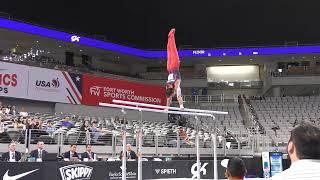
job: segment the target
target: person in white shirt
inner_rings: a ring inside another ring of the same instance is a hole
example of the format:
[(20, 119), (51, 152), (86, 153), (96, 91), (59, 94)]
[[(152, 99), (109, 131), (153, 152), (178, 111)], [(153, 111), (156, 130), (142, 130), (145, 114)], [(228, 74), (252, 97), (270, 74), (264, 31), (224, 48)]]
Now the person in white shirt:
[(319, 127), (317, 127), (307, 122), (305, 122), (300, 125), (291, 131), (291, 136), (289, 140), (287, 149), (291, 160), (291, 164), (290, 168), (272, 177), (272, 180), (313, 180), (320, 179), (320, 131)]

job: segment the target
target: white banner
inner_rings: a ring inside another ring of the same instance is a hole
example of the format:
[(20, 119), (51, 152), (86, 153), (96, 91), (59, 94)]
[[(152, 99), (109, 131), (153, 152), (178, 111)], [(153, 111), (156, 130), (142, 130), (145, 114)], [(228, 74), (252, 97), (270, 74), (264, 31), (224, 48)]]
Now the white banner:
[(28, 66), (14, 64), (10, 63), (0, 62), (0, 96), (12, 97), (23, 98), (27, 98), (28, 77)]
[(0, 62), (0, 96), (12, 97), (44, 101), (65, 103), (76, 104), (81, 104), (82, 98), (82, 75), (65, 72), (61, 71), (35, 67), (10, 63)]
[[(66, 103), (77, 104), (81, 104), (81, 94), (78, 89), (75, 81), (81, 81), (81, 77), (80, 75), (76, 78), (72, 79), (69, 73), (56, 70), (45, 69), (43, 68), (30, 67), (28, 93), (29, 100), (30, 99), (55, 102)], [(81, 89), (81, 84), (80, 87)]]

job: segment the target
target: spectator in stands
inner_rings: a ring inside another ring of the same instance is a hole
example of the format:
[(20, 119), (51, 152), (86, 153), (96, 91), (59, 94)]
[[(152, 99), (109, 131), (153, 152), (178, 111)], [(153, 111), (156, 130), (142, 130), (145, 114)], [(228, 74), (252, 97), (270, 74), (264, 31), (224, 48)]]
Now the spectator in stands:
[(298, 126), (291, 131), (291, 135), (289, 140), (287, 149), (289, 156), (291, 160), (291, 164), (290, 168), (277, 175), (272, 178), (274, 180), (289, 180), (293, 179), (297, 180), (320, 179), (320, 129), (312, 124), (307, 122), (303, 122)]
[(44, 142), (42, 141), (38, 141), (37, 145), (37, 149), (30, 152), (30, 157), (37, 158), (42, 160), (42, 158), (46, 156), (48, 153), (45, 149), (44, 151)]
[(89, 133), (91, 132), (90, 125), (89, 121), (87, 120), (85, 120), (80, 128), (80, 133), (77, 143), (82, 143), (85, 141), (87, 134), (85, 133)]
[(120, 117), (118, 123), (121, 124), (125, 124), (123, 123), (128, 124), (128, 122), (127, 118), (123, 117), (123, 118), (120, 119)]
[[(126, 147), (126, 156), (127, 160), (136, 160), (138, 158), (136, 154), (132, 149), (131, 144), (127, 144)], [(120, 153), (120, 159), (122, 159), (123, 155), (124, 155), (122, 151)]]
[(16, 107), (14, 106), (13, 105), (10, 109), (9, 114), (15, 116), (18, 114), (16, 110)]
[(96, 142), (98, 138), (100, 133), (99, 132), (97, 121), (96, 123), (95, 120), (92, 124), (92, 127), (90, 128), (91, 134), (91, 138), (93, 142)]
[(17, 151), (16, 150), (16, 144), (15, 142), (11, 142), (8, 146), (9, 147), (9, 151), (3, 154), (2, 155), (2, 160), (5, 161), (13, 162), (17, 162), (21, 160), (21, 153)]
[(73, 123), (69, 121), (71, 120), (69, 119), (71, 118), (67, 117), (61, 122), (61, 126), (69, 128), (71, 128), (75, 127)]
[(70, 146), (70, 150), (66, 152), (65, 152), (63, 157), (65, 158), (63, 159), (67, 159), (71, 160), (71, 158), (79, 158), (79, 157), (76, 151), (77, 149), (77, 145), (75, 144), (71, 144)]
[(48, 121), (47, 124), (46, 128), (45, 126), (45, 131), (50, 135), (51, 135), (55, 132), (56, 128), (53, 126), (53, 122), (52, 121)]
[(80, 126), (80, 131), (84, 131), (83, 132), (87, 131), (91, 131), (90, 128), (90, 124), (88, 120), (84, 120), (86, 121), (83, 121), (83, 123), (81, 127)]
[(247, 171), (244, 163), (243, 160), (237, 157), (235, 157), (228, 160), (227, 159), (227, 164), (221, 163), (222, 165), (223, 166), (227, 168), (225, 172), (225, 176), (230, 180), (243, 180), (245, 176)]
[(27, 130), (32, 129), (38, 129), (36, 122), (36, 120), (34, 119), (28, 119), (27, 121), (26, 128)]
[(27, 127), (25, 125), (21, 119), (15, 119), (14, 123), (14, 127), (17, 129), (24, 129)]
[(38, 129), (42, 129), (43, 121), (39, 119), (36, 119), (35, 122), (35, 128)]
[(275, 133), (276, 138), (277, 136), (277, 130), (281, 130), (280, 129), (279, 125), (275, 125), (271, 128)]
[(7, 108), (6, 107), (2, 107), (0, 114), (7, 115), (8, 113), (7, 112)]
[(115, 126), (114, 122), (114, 118), (110, 120), (107, 120), (106, 123), (106, 129), (110, 130), (114, 130), (115, 129), (114, 124)]
[(119, 116), (115, 116), (113, 120), (113, 123), (116, 124), (120, 124), (120, 120)]
[(180, 144), (189, 144), (190, 142), (189, 143), (189, 138), (187, 134), (181, 126), (179, 130)]
[(96, 156), (95, 158), (96, 154), (93, 152), (92, 151), (92, 145), (88, 144), (86, 144), (86, 152), (82, 153), (82, 157), (81, 155), (82, 160), (87, 159), (90, 161), (96, 160)]
[(26, 111), (24, 107), (21, 107), (21, 112), (20, 110), (19, 115), (23, 117), (27, 117), (28, 116), (28, 112)]
[(171, 147), (177, 147), (177, 132), (172, 130), (173, 129), (169, 129), (169, 130), (166, 135), (166, 138), (168, 142), (168, 146)]

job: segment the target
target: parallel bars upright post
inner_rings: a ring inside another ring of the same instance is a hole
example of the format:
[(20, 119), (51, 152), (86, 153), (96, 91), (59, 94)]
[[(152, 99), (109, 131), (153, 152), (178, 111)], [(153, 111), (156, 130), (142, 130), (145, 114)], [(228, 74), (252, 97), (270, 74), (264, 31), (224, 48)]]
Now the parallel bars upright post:
[[(156, 112), (163, 113), (181, 114), (190, 115), (194, 115), (196, 120), (196, 130), (197, 128), (196, 137), (197, 160), (197, 179), (200, 180), (200, 162), (199, 139), (199, 120), (197, 116), (203, 116), (212, 117), (214, 120), (214, 115), (213, 117), (212, 113), (221, 114), (228, 114), (228, 112), (216, 111), (203, 110), (191, 109), (184, 109), (185, 111), (172, 111), (166, 110), (168, 111), (154, 109), (144, 108), (120, 105), (115, 104), (103, 103), (99, 103), (100, 106), (103, 106), (117, 108), (121, 108), (124, 115), (125, 115), (125, 113), (124, 108), (134, 110), (138, 110), (141, 114), (141, 118), (140, 122), (142, 122), (142, 111)], [(120, 103), (128, 105), (132, 105), (149, 107), (156, 108), (167, 108), (175, 110), (180, 110), (180, 108), (169, 107), (149, 104), (142, 103), (138, 103), (126, 101), (117, 100), (113, 100), (114, 103)], [(216, 180), (218, 175), (217, 170), (216, 138), (216, 134), (215, 132), (212, 136), (214, 148), (214, 167), (215, 165), (214, 174), (214, 179)], [(142, 164), (141, 157), (138, 157), (138, 180), (142, 179)], [(123, 166), (122, 173), (122, 180), (125, 180), (126, 176), (126, 158), (122, 158), (122, 168)], [(141, 146), (142, 138), (141, 125), (140, 123), (139, 140), (139, 150), (141, 153)], [(124, 133), (123, 144), (123, 152), (125, 152), (125, 148), (126, 144), (125, 134)], [(126, 152), (124, 156), (126, 157)], [(191, 111), (189, 112), (185, 112), (187, 111)], [(203, 113), (198, 113), (201, 112)]]

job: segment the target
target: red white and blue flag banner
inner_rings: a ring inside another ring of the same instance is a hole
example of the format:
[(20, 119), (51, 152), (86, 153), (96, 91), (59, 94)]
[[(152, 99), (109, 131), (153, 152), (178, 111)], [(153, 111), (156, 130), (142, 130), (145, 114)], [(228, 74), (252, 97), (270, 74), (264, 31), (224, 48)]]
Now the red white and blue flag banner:
[(66, 103), (77, 104), (81, 104), (82, 97), (81, 92), (82, 75), (74, 74), (62, 71), (46, 69), (42, 68), (30, 67), (29, 80), (28, 92), (28, 96), (30, 99), (37, 100), (55, 102)]

